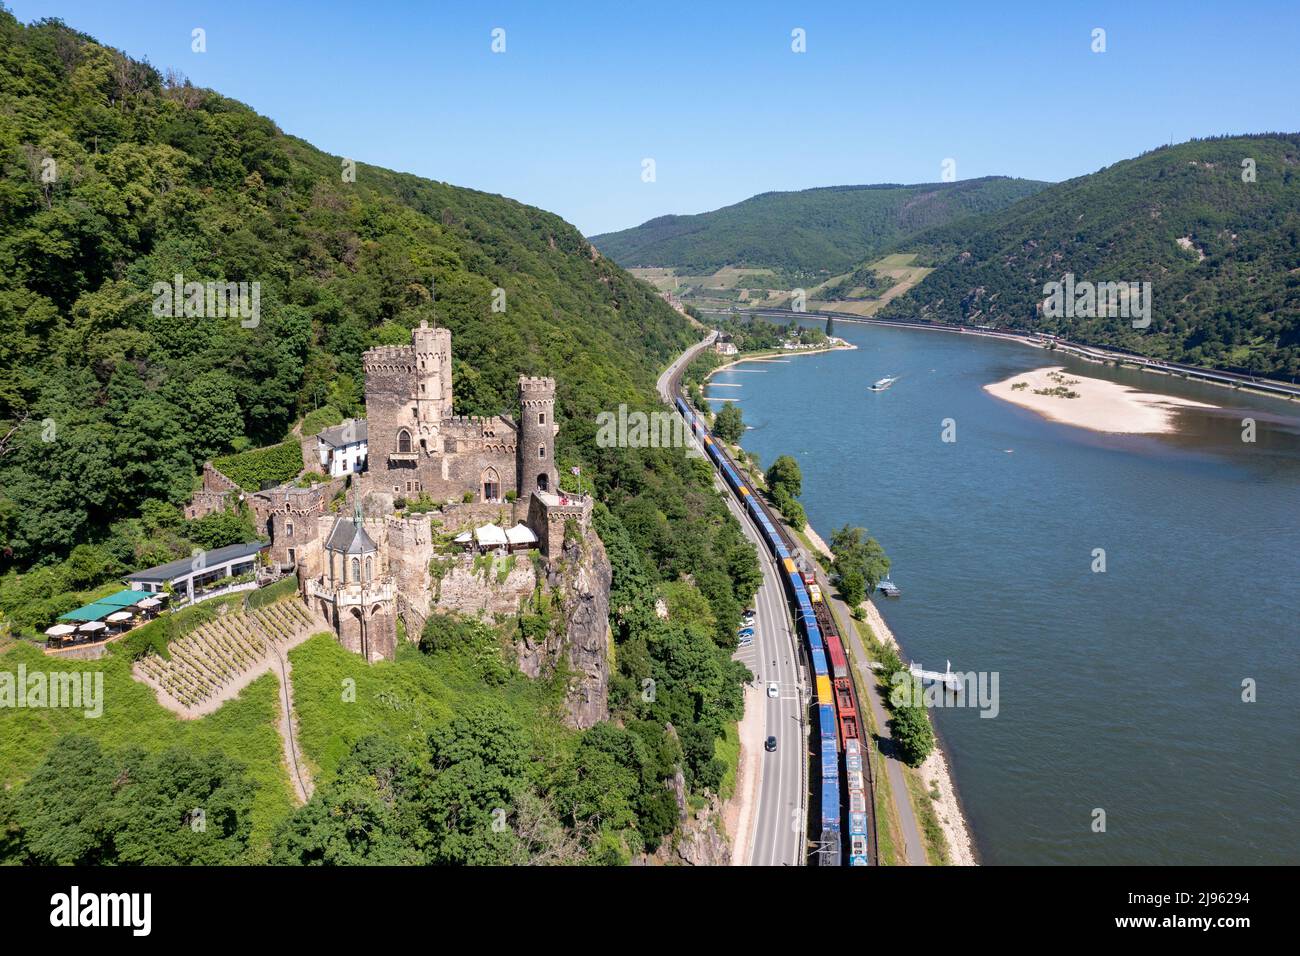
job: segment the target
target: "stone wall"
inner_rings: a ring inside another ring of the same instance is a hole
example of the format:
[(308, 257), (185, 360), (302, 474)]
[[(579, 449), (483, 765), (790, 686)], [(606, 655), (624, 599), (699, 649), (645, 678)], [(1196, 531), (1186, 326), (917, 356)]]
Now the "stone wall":
[[(512, 556), (493, 558), (491, 568), (475, 572), (475, 559), (468, 554), (439, 559), (449, 563), (440, 577), (434, 580), (433, 590), (437, 611), (454, 612), (471, 617), (481, 616), (490, 621), (497, 615), (516, 615), (522, 603), (532, 595), (537, 585), (537, 576), (529, 553), (520, 553)], [(512, 567), (502, 580), (498, 578), (508, 563)]]
[(211, 462), (204, 462), (201, 487), (183, 511), (187, 520), (194, 520), (210, 514), (227, 510), (240, 498), (241, 490), (237, 484), (215, 468)]
[(382, 536), (373, 538), (381, 546), (381, 554), (386, 560), (387, 572), (394, 577), (399, 591), (410, 605), (423, 614), (427, 614), (431, 604), (431, 582), (429, 567), (433, 554), (430, 523), (428, 515), (418, 515), (405, 518), (390, 516), (385, 519)]

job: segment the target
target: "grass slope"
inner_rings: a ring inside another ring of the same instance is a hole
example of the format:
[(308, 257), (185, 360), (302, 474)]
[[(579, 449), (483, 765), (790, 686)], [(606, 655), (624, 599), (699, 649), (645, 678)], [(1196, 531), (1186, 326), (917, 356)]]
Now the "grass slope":
[(271, 673), (260, 677), (213, 715), (185, 722), (158, 704), (151, 690), (131, 677), (129, 656), (114, 652), (97, 661), (55, 660), (22, 643), (0, 655), (0, 670), (16, 673), (21, 663), (28, 671), (103, 672), (103, 716), (87, 719), (81, 710), (54, 708), (0, 708), (0, 786), (12, 787), (24, 781), (59, 737), (75, 733), (92, 737), (108, 750), (136, 747), (152, 753), (179, 745), (196, 752), (221, 751), (244, 763), (257, 790), (254, 802), (250, 849), (255, 861), (267, 852), (274, 828), (292, 809), (291, 787), (283, 764), (281, 740), (276, 729), (278, 681)]

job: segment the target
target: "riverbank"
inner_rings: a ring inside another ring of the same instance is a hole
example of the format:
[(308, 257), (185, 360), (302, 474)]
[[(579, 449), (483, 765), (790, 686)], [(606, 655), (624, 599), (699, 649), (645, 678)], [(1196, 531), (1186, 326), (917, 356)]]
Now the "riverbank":
[(778, 361), (786, 357), (816, 354), (823, 354), (828, 352), (846, 350), (857, 350), (859, 346), (841, 339), (835, 339), (833, 344), (808, 349), (794, 350), (766, 350), (740, 354), (730, 361), (716, 367), (708, 372), (704, 378), (705, 384), (716, 373), (739, 364), (749, 362)]
[[(960, 866), (977, 866), (969, 823), (963, 811), (949, 763), (945, 756), (942, 742), (936, 733), (936, 744), (930, 755), (915, 771), (926, 785), (940, 824), (948, 850), (950, 864)], [(873, 601), (869, 598), (859, 606), (864, 609), (867, 623), (878, 640), (898, 653), (901, 659), (905, 659), (900, 645)], [(802, 532), (809, 542), (829, 560), (834, 559), (830, 548), (810, 524), (806, 524)]]
[(1049, 420), (1099, 432), (1121, 434), (1166, 434), (1176, 431), (1175, 414), (1179, 408), (1213, 408), (1217, 406), (1188, 399), (1145, 392), (1118, 383), (1067, 372), (1060, 366), (1050, 366), (1012, 376), (1002, 381), (984, 386), (984, 390), (995, 397), (1034, 412)]

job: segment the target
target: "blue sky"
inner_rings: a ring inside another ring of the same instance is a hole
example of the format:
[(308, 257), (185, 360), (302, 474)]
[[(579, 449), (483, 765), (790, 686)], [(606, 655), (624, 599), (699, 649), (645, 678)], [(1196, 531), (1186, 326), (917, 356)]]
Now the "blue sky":
[[(657, 215), (710, 210), (764, 191), (852, 183), (937, 181), (944, 158), (953, 158), (958, 179), (1000, 173), (1055, 181), (1081, 175), (1167, 142), (1220, 133), (1300, 130), (1300, 5), (1294, 1), (1077, 3), (1065, 2), (784, 3), (632, 2), (425, 3), (370, 0), (173, 2), (88, 0), (3, 0), (23, 22), (51, 15), (161, 69), (171, 67), (270, 116), (283, 129), (335, 154), (512, 197), (557, 212), (589, 235), (639, 224)], [(791, 30), (806, 30), (807, 53), (791, 52)], [(207, 53), (191, 51), (193, 28), (206, 29)], [(1091, 52), (1093, 28), (1106, 30), (1106, 53)], [(506, 53), (491, 53), (492, 31), (505, 29)], [(655, 160), (656, 181), (642, 182), (644, 158)]]

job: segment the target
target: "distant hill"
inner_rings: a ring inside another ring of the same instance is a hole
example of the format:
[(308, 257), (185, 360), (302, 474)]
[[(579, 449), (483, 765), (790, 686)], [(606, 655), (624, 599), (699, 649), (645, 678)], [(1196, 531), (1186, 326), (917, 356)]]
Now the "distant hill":
[[(1027, 328), (1059, 334), (1082, 342), (1125, 348), (1152, 356), (1286, 377), (1300, 375), (1300, 134), (1268, 134), (1198, 140), (1157, 150), (1049, 188), (1006, 209), (936, 228), (899, 244), (899, 249), (919, 252), (918, 263), (937, 267), (914, 290), (890, 303), (879, 315)], [(1152, 282), (1151, 327), (1138, 331), (1127, 318), (1050, 318), (1039, 313), (1046, 283), (1061, 280), (1067, 271), (1089, 282)], [(1243, 182), (1243, 160), (1254, 162), (1255, 182)]]
[(1047, 183), (999, 176), (948, 183), (901, 185), (894, 184), (826, 187), (792, 192), (768, 192), (724, 208), (696, 215), (659, 217), (634, 228), (592, 237), (595, 247), (624, 267), (675, 267), (679, 273), (708, 274), (728, 265), (767, 268), (789, 273), (825, 272), (832, 275), (851, 271), (907, 236), (973, 214), (1001, 209), (1046, 187)]

